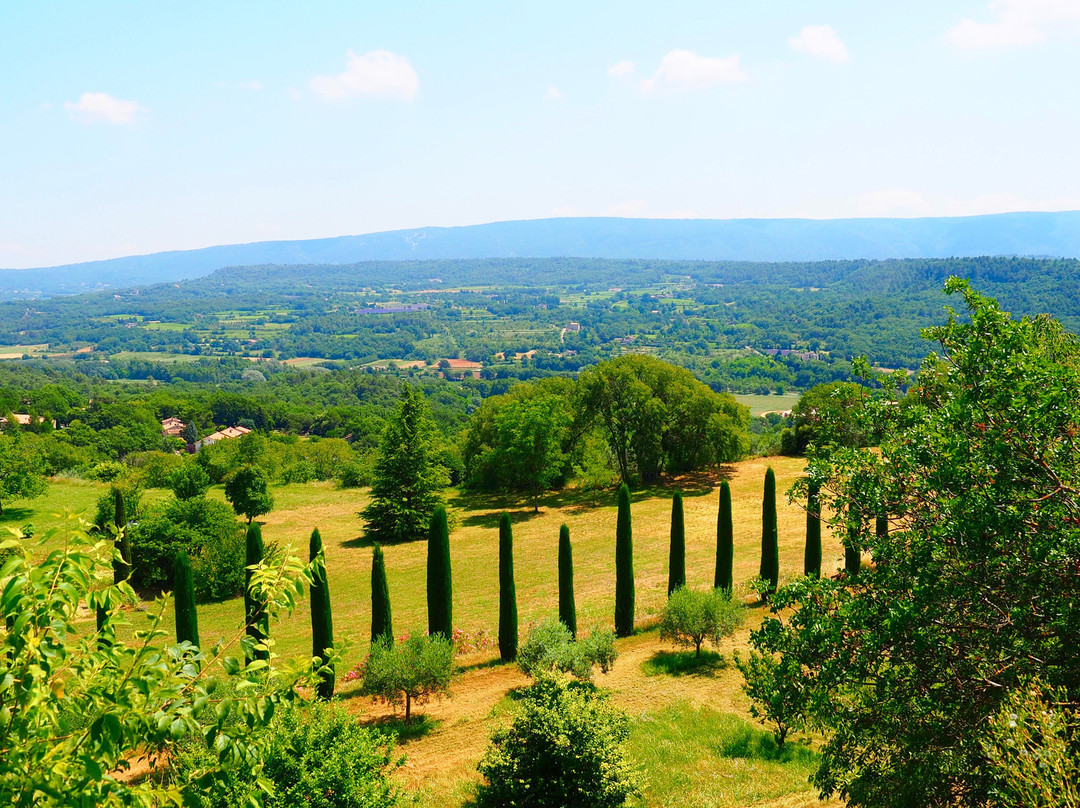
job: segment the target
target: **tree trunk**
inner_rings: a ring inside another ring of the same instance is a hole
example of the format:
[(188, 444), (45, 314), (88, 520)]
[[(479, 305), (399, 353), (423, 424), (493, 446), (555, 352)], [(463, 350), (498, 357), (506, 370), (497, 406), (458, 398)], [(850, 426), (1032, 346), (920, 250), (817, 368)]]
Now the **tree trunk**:
[(696, 643), (696, 658), (700, 658), (700, 654), (702, 642), (701, 640), (697, 640)]
[(411, 695), (406, 691), (406, 709), (405, 720), (407, 724), (411, 718)]

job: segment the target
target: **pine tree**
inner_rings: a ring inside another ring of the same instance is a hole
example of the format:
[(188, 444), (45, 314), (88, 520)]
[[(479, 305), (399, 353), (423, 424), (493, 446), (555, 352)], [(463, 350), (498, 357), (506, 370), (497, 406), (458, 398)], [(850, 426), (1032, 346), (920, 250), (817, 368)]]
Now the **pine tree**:
[(122, 560), (114, 560), (114, 584), (118, 584), (128, 579), (132, 570), (131, 563), (132, 557), (130, 539), (128, 535), (124, 496), (119, 486), (113, 486), (112, 490), (114, 501), (114, 524), (117, 530), (115, 542)]
[(559, 614), (560, 620), (570, 631), (572, 636), (576, 638), (576, 611), (574, 591), (572, 549), (569, 530), (564, 523), (560, 528), (558, 561), (559, 579)]
[(720, 492), (717, 528), (716, 566), (714, 578), (714, 587), (731, 591), (733, 584), (733, 532), (732, 509), (730, 487), (727, 480), (722, 480), (720, 487)]
[(514, 660), (517, 656), (518, 636), (518, 616), (514, 578), (512, 525), (508, 513), (502, 512), (499, 523), (499, 568), (500, 590), (499, 631), (498, 639), (501, 659), (505, 662)]
[[(321, 557), (321, 562), (314, 571), (310, 588), (312, 632), (312, 657), (320, 659), (320, 665), (325, 665), (327, 660), (326, 649), (333, 647), (333, 628), (331, 608), (327, 577), (325, 554), (319, 530), (316, 528), (311, 534), (309, 546), (309, 561), (314, 562)], [(327, 701), (333, 696), (335, 685), (335, 673), (332, 665), (323, 669), (317, 689), (317, 697)]]
[(862, 521), (856, 514), (849, 514), (847, 539), (845, 543), (845, 572), (852, 577), (858, 575), (861, 565), (861, 549), (859, 540), (862, 529)]
[(686, 585), (685, 557), (685, 535), (683, 501), (681, 493), (675, 492), (672, 502), (671, 524), (670, 531), (668, 594), (669, 598), (674, 590)]
[(804, 574), (820, 577), (822, 560), (820, 498), (820, 484), (812, 481), (808, 486), (807, 510), (806, 519), (806, 540), (804, 558)]
[(778, 541), (777, 515), (775, 485), (775, 475), (770, 466), (766, 471), (764, 489), (762, 525), (761, 558), (759, 573), (760, 577), (768, 582), (768, 590), (771, 594), (777, 590), (779, 574)]
[(428, 630), (430, 636), (442, 635), (446, 639), (452, 639), (452, 591), (451, 564), (449, 546), (449, 534), (445, 507), (438, 505), (432, 517), (429, 532), (427, 570)]
[[(268, 616), (263, 602), (251, 592), (252, 570), (247, 568), (245, 576), (245, 618), (247, 627), (246, 632), (256, 643), (263, 643), (268, 637)], [(260, 564), (264, 556), (264, 546), (259, 525), (255, 522), (248, 525), (246, 537), (246, 562), (248, 567)], [(254, 659), (269, 660), (268, 648), (254, 651)]]
[(361, 514), (365, 522), (364, 536), (378, 544), (392, 544), (420, 539), (429, 525), (435, 508), (441, 501), (439, 492), (448, 482), (445, 470), (435, 459), (436, 429), (426, 411), (423, 395), (406, 383), (402, 389), (401, 399), (384, 434), (374, 473), (370, 503)]
[(384, 556), (382, 549), (379, 545), (375, 545), (373, 552), (371, 579), (372, 612), (371, 625), (371, 639), (372, 645), (381, 640), (392, 643), (394, 639), (392, 624), (391, 607), (386, 574)]
[(616, 579), (615, 630), (618, 637), (630, 636), (634, 629), (635, 593), (633, 562), (633, 553), (629, 487), (624, 482), (618, 490), (618, 510), (616, 536)]
[(197, 648), (200, 644), (192, 568), (188, 554), (182, 549), (176, 553), (174, 564), (174, 592), (175, 624), (177, 643), (189, 642)]

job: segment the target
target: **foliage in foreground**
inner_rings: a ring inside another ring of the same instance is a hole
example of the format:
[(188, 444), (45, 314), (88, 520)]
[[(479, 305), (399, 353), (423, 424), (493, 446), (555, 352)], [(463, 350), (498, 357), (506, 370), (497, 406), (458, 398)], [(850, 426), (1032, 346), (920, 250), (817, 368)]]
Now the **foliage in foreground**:
[[(261, 732), (279, 705), (293, 699), (296, 685), (310, 682), (310, 664), (278, 667), (263, 661), (245, 666), (241, 658), (225, 657), (230, 648), (250, 645), (241, 625), (229, 642), (200, 653), (189, 645), (170, 645), (160, 626), (168, 602), (161, 598), (133, 631), (131, 644), (119, 638), (130, 631), (119, 606), (136, 604), (135, 594), (126, 582), (94, 590), (98, 576), (112, 571), (112, 543), (92, 541), (83, 524), (69, 531), (66, 544), (36, 563), (20, 538), (4, 540), (0, 548), (15, 551), (0, 570), (0, 611), (5, 628), (0, 633), (0, 804), (23, 808), (78, 805), (111, 806), (157, 806), (181, 803), (184, 789), (177, 783), (161, 783), (156, 777), (127, 781), (123, 773), (142, 756), (160, 761), (172, 754), (180, 743), (199, 743), (215, 751), (191, 773), (191, 787), (207, 788), (229, 770), (241, 767), (251, 773), (252, 793), (268, 784), (263, 774), (265, 742)], [(284, 553), (253, 571), (253, 585), (273, 615), (292, 609), (309, 573), (298, 560)], [(100, 630), (90, 630), (81, 610), (99, 611), (103, 618)], [(220, 663), (233, 687), (220, 687), (218, 678), (209, 674)]]
[[(389, 776), (397, 766), (394, 737), (363, 726), (340, 705), (315, 702), (304, 706), (292, 704), (277, 713), (265, 731), (262, 776), (273, 788), (261, 799), (264, 808), (388, 808), (398, 804), (398, 794)], [(190, 808), (233, 808), (242, 804), (246, 794), (251, 793), (256, 784), (252, 773), (244, 768), (233, 768), (215, 781), (213, 788), (205, 791), (190, 789), (188, 796)], [(214, 756), (205, 746), (192, 744), (182, 747), (170, 775), (176, 783), (185, 783), (197, 772), (212, 764)]]
[[(890, 519), (887, 534), (865, 529), (858, 539), (875, 561), (855, 578), (802, 578), (778, 593), (772, 607), (786, 616), (767, 619), (751, 638), (759, 650), (802, 679), (809, 720), (823, 730), (827, 740), (813, 781), (823, 795), (838, 794), (851, 805), (896, 808), (913, 805), (983, 806), (1010, 783), (1011, 773), (981, 743), (998, 709), (1036, 677), (1055, 694), (1068, 724), (1075, 723), (1080, 695), (1080, 670), (1075, 653), (1080, 636), (1080, 412), (1080, 341), (1048, 316), (1017, 321), (955, 279), (946, 290), (963, 294), (969, 318), (951, 315), (948, 324), (929, 333), (942, 344), (942, 356), (927, 359), (916, 384), (903, 399), (886, 376), (884, 392), (866, 403), (867, 431), (884, 435), (879, 452), (844, 446), (817, 447), (809, 477), (822, 485), (823, 503), (831, 509), (834, 534), (841, 535), (854, 521), (868, 527), (882, 513)], [(1080, 756), (1080, 735), (1070, 733), (1060, 751), (1075, 772)], [(802, 497), (808, 481), (804, 479), (792, 494)]]
[(595, 808), (617, 808), (640, 791), (639, 778), (628, 762), (625, 751), (629, 728), (627, 717), (610, 704), (606, 695), (591, 685), (553, 677), (544, 677), (522, 692), (519, 711), (509, 727), (496, 733), (478, 769), (486, 782), (478, 789), (477, 808), (549, 808), (580, 805)]

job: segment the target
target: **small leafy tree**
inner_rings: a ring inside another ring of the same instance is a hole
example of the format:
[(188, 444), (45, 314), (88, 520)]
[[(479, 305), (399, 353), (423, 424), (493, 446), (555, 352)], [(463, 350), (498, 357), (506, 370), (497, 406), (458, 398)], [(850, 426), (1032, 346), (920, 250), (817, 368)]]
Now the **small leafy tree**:
[(371, 579), (372, 612), (371, 625), (371, 643), (375, 643), (384, 638), (392, 645), (394, 638), (392, 624), (392, 614), (385, 565), (384, 555), (381, 547), (377, 545), (373, 548)]
[(633, 563), (633, 551), (629, 488), (624, 482), (618, 490), (618, 508), (616, 534), (616, 581), (615, 604), (615, 632), (620, 637), (630, 636), (634, 631), (635, 597), (635, 589)]
[(561, 621), (569, 630), (572, 636), (576, 638), (577, 630), (576, 611), (573, 580), (573, 560), (569, 529), (564, 523), (560, 527), (558, 565), (559, 573), (559, 616)]
[(586, 684), (568, 682), (560, 678), (544, 677), (523, 692), (519, 711), (509, 728), (497, 732), (479, 765), (479, 771), (486, 781), (478, 791), (477, 808), (500, 808), (519, 805), (534, 808), (564, 808), (568, 806), (589, 806), (593, 808), (619, 808), (639, 792), (639, 778), (630, 765), (624, 747), (629, 734), (629, 722), (625, 715), (612, 706), (604, 693)]
[(274, 499), (269, 490), (269, 480), (265, 471), (257, 466), (245, 465), (236, 470), (226, 479), (224, 490), (225, 496), (237, 514), (246, 517), (249, 525), (255, 517), (272, 511)]
[(723, 638), (732, 635), (745, 619), (745, 610), (741, 603), (732, 598), (730, 591), (723, 589), (713, 589), (707, 592), (681, 587), (672, 593), (665, 607), (660, 628), (660, 639), (695, 648), (695, 656), (700, 657), (702, 643), (707, 640), (717, 647)]
[(502, 512), (499, 523), (499, 562), (500, 598), (498, 642), (502, 661), (507, 662), (515, 658), (518, 647), (518, 615), (514, 577), (513, 556), (513, 540), (511, 520), (508, 513)]
[(171, 473), (168, 479), (169, 487), (177, 498), (181, 500), (188, 500), (204, 496), (211, 484), (210, 478), (202, 466), (192, 462), (187, 462)]
[(618, 656), (614, 643), (614, 634), (608, 629), (594, 628), (588, 637), (575, 640), (568, 629), (560, 620), (550, 619), (540, 622), (531, 628), (519, 650), (517, 661), (519, 668), (526, 674), (535, 678), (558, 672), (567, 673), (582, 681), (591, 680), (593, 666), (599, 666), (604, 674), (609, 672)]
[(453, 648), (450, 640), (440, 636), (433, 637), (415, 633), (402, 643), (392, 644), (383, 639), (373, 644), (362, 675), (362, 693), (395, 706), (404, 702), (406, 722), (411, 719), (413, 701), (424, 705), (432, 698), (440, 698), (448, 694), (453, 667)]
[(329, 660), (328, 649), (332, 649), (334, 643), (332, 615), (324, 551), (320, 533), (316, 528), (311, 535), (309, 545), (309, 559), (312, 571), (312, 580), (310, 588), (312, 636), (312, 658), (317, 659), (320, 678), (317, 693), (319, 698), (327, 700), (333, 696), (335, 684), (334, 670)]
[(720, 486), (717, 526), (716, 566), (714, 577), (714, 588), (729, 590), (733, 589), (733, 532), (732, 509), (730, 487), (727, 480), (722, 480)]
[(30, 499), (41, 495), (45, 490), (46, 484), (43, 472), (44, 466), (43, 460), (31, 444), (17, 432), (13, 435), (0, 434), (0, 516), (3, 516), (3, 502), (17, 499)]
[(423, 396), (409, 384), (404, 384), (400, 401), (385, 431), (374, 473), (370, 503), (361, 514), (365, 524), (365, 538), (383, 545), (417, 540), (423, 537), (437, 505), (441, 503), (440, 491), (449, 482), (445, 469), (437, 463), (436, 428), (427, 414)]
[(810, 706), (811, 690), (799, 664), (790, 657), (774, 657), (753, 651), (745, 659), (736, 653), (734, 662), (744, 677), (743, 690), (751, 700), (751, 714), (763, 723), (771, 724), (778, 748), (783, 749), (789, 732), (805, 727)]
[(668, 597), (678, 588), (686, 585), (685, 558), (685, 529), (684, 522), (683, 501), (681, 493), (677, 492), (673, 496), (671, 519), (669, 558)]

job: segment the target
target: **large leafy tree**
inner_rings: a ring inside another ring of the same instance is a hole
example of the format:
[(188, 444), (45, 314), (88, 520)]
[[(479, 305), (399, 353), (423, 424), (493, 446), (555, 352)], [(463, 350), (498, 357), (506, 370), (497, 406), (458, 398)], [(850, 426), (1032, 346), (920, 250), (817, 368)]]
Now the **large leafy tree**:
[(274, 498), (269, 489), (269, 481), (265, 471), (259, 467), (251, 465), (245, 465), (236, 470), (226, 479), (224, 489), (225, 496), (237, 514), (246, 517), (249, 525), (255, 517), (269, 512), (273, 508)]
[(3, 504), (5, 500), (32, 498), (41, 495), (45, 489), (45, 480), (43, 474), (44, 460), (34, 449), (33, 445), (26, 441), (17, 432), (13, 435), (0, 435), (0, 515), (3, 515)]
[(530, 494), (535, 511), (539, 511), (538, 504), (540, 494), (551, 486), (552, 482), (561, 476), (565, 462), (563, 447), (572, 418), (568, 409), (559, 405), (563, 401), (556, 396), (547, 395), (510, 401), (499, 412), (495, 420), (499, 444), (497, 455), (507, 487), (526, 491)]
[(448, 482), (446, 471), (436, 460), (436, 430), (428, 414), (422, 395), (410, 385), (404, 384), (398, 405), (385, 431), (374, 475), (370, 503), (360, 514), (365, 520), (365, 537), (380, 544), (392, 544), (420, 539), (426, 535), (435, 507), (441, 503), (440, 491)]
[[(885, 435), (879, 451), (832, 445), (812, 458), (809, 483), (821, 483), (822, 503), (831, 506), (833, 535), (842, 535), (852, 520), (888, 514), (889, 532), (864, 531), (861, 538), (874, 561), (855, 578), (801, 578), (778, 594), (772, 607), (786, 616), (767, 619), (753, 636), (754, 645), (784, 670), (798, 671), (804, 687), (799, 697), (811, 721), (825, 729), (826, 741), (814, 782), (824, 795), (837, 794), (854, 806), (983, 806), (1007, 780), (982, 743), (991, 720), (1008, 698), (1036, 679), (1063, 695), (1058, 706), (1075, 720), (1080, 694), (1080, 442), (1080, 341), (1049, 317), (1017, 320), (955, 278), (945, 288), (964, 297), (968, 317), (951, 313), (948, 323), (927, 333), (941, 343), (940, 355), (929, 358), (907, 396), (902, 398), (886, 376), (884, 394), (865, 403), (866, 429)], [(759, 701), (774, 712), (791, 712), (763, 697)], [(1080, 753), (1072, 737), (1072, 760)]]

